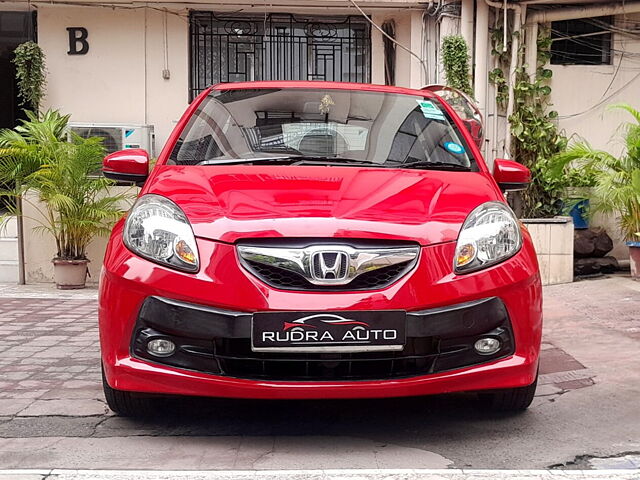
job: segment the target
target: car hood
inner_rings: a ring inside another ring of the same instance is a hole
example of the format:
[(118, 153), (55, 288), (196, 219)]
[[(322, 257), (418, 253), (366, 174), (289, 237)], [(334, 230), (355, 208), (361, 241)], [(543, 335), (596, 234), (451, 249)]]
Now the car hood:
[(483, 202), (500, 199), (500, 193), (492, 180), (484, 173), (375, 168), (321, 166), (158, 166), (143, 193), (155, 193), (169, 198), (179, 205), (189, 219), (196, 237), (231, 243), (248, 238), (285, 237), (394, 239), (413, 241), (425, 245), (456, 240), (461, 226), (470, 211)]

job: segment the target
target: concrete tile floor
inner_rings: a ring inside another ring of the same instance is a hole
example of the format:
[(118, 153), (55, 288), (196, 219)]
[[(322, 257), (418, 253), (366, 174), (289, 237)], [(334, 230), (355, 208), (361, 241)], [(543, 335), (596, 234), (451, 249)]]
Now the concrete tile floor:
[(365, 468), (579, 468), (632, 468), (640, 448), (640, 293), (640, 284), (623, 277), (611, 277), (545, 288), (545, 330), (539, 387), (533, 408), (521, 416), (495, 416), (476, 410), (470, 395), (371, 401), (266, 402), (190, 399), (172, 403), (166, 417), (141, 421), (114, 417), (107, 409), (101, 392), (95, 290), (61, 293), (49, 286), (0, 286), (0, 468), (212, 468), (216, 469)]

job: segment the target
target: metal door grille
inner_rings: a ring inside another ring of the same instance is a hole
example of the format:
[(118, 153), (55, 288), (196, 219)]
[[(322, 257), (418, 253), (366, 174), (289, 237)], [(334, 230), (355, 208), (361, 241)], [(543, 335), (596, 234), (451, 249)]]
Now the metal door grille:
[(369, 22), (360, 17), (341, 17), (301, 18), (288, 14), (272, 14), (260, 17), (215, 15), (211, 12), (191, 12), (190, 17), (190, 94), (192, 98), (209, 86), (221, 82), (272, 80), (315, 80), (360, 82), (369, 83), (371, 75), (371, 39)]

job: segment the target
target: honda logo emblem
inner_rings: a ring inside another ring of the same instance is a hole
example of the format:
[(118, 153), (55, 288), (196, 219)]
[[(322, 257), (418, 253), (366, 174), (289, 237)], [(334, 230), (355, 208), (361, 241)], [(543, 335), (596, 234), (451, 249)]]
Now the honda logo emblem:
[(311, 271), (313, 279), (320, 283), (332, 284), (338, 282), (343, 282), (347, 277), (349, 273), (349, 268), (350, 258), (348, 252), (335, 250), (333, 251), (320, 251), (314, 252), (311, 256)]

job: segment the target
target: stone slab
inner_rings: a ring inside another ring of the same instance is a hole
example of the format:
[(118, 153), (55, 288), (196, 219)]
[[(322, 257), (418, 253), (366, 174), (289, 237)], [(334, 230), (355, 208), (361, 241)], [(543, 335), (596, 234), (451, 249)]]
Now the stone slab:
[(61, 399), (59, 400), (37, 400), (32, 403), (26, 408), (18, 413), (18, 416), (50, 416), (54, 415), (67, 416), (83, 416), (104, 415), (108, 409), (103, 401), (92, 399)]

